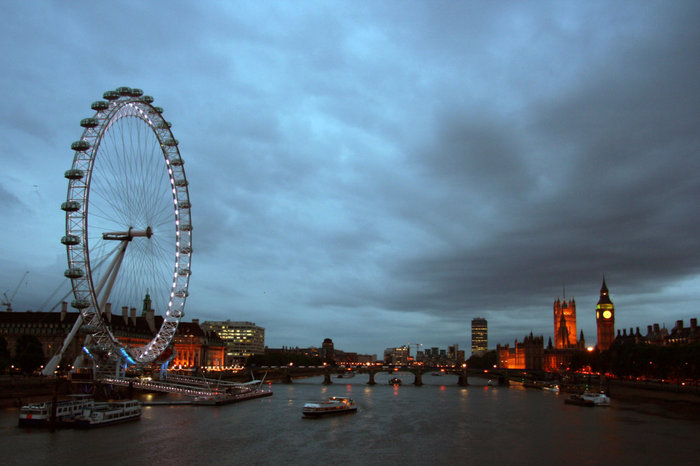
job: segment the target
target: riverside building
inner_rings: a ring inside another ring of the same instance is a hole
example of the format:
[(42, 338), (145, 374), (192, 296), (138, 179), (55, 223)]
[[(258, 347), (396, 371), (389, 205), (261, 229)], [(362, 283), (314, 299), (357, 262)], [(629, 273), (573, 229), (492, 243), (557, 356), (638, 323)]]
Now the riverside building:
[(265, 350), (265, 329), (252, 322), (242, 321), (205, 321), (200, 325), (206, 330), (215, 332), (225, 343), (226, 347), (226, 365), (229, 366), (246, 359), (251, 356), (258, 354), (264, 354)]

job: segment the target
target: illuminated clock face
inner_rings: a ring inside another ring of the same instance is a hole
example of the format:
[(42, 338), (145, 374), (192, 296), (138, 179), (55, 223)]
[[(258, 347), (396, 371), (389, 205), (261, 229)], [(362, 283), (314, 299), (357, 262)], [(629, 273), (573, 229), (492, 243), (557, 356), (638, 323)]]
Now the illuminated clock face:
[(609, 310), (605, 310), (603, 313), (603, 317), (606, 319), (610, 319), (612, 315), (612, 314)]

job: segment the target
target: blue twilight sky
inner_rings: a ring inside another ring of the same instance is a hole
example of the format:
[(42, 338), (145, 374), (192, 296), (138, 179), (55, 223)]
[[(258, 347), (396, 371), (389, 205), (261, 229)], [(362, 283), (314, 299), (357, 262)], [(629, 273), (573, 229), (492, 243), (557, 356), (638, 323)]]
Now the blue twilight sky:
[(65, 249), (58, 241), (64, 233), (65, 170), (72, 164), (71, 142), (81, 137), (80, 119), (93, 114), (89, 105), (107, 89), (135, 86), (154, 96), (178, 138), (190, 183), (195, 249), (186, 318), (248, 320), (265, 327), (268, 346), (319, 346), (327, 336), (342, 350), (372, 353), (410, 342), (442, 347), (456, 343), (469, 352), (471, 319), (481, 315), (489, 320), (489, 344), (510, 343), (530, 332), (552, 336), (552, 302), (558, 297), (576, 297), (579, 327), (590, 344), (596, 341), (594, 311), (604, 273), (617, 311), (617, 328), (665, 323), (700, 315), (700, 240), (697, 202), (700, 192), (700, 4), (694, 1), (469, 1), (118, 1), (114, 2), (6, 0), (0, 3), (0, 92), (0, 216), (0, 291), (12, 292), (25, 270), (30, 272), (13, 301), (15, 310), (50, 309), (49, 296), (64, 279)]

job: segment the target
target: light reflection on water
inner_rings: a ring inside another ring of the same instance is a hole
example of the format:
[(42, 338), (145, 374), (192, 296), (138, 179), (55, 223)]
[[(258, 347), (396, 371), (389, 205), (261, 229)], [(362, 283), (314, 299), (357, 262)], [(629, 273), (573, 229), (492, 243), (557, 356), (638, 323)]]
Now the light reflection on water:
[[(333, 385), (323, 386), (321, 377), (299, 380), (290, 385), (273, 384), (274, 396), (222, 407), (170, 406), (145, 407), (141, 421), (92, 431), (26, 431), (16, 427), (17, 409), (7, 409), (0, 413), (0, 448), (3, 453), (3, 464), (61, 464), (90, 463), (139, 465), (144, 464), (318, 464), (326, 461), (335, 464), (464, 464), (485, 461), (510, 464), (648, 464), (651, 458), (663, 457), (666, 463), (686, 464), (699, 454), (700, 422), (664, 417), (638, 411), (634, 405), (613, 401), (613, 407), (588, 409), (564, 404), (562, 395), (516, 387), (485, 387), (486, 380), (474, 378), (467, 388), (457, 386), (457, 376), (423, 377), (424, 387), (412, 386), (413, 376), (402, 372), (403, 386), (388, 386), (389, 374), (376, 374), (376, 386), (366, 386), (367, 376), (359, 375), (351, 379), (333, 379)], [(301, 410), (304, 403), (335, 395), (350, 395), (358, 404), (357, 414), (321, 419), (302, 419)]]

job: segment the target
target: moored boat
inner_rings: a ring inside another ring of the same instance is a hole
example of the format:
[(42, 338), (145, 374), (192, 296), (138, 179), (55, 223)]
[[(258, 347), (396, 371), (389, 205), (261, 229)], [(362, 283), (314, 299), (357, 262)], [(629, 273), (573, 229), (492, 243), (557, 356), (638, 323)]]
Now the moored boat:
[[(18, 427), (49, 427), (51, 423), (53, 404), (50, 400), (45, 402), (31, 403), (20, 407)], [(61, 427), (68, 423), (76, 416), (81, 414), (85, 408), (90, 408), (94, 403), (94, 398), (90, 395), (72, 395), (69, 399), (57, 401), (55, 409), (55, 422), (54, 426)]]
[(610, 398), (606, 394), (602, 393), (597, 393), (585, 391), (581, 396), (584, 400), (590, 401), (596, 406), (610, 406)]
[(92, 407), (85, 409), (81, 415), (75, 417), (73, 424), (78, 428), (91, 428), (104, 426), (119, 423), (138, 420), (141, 415), (141, 404), (136, 400), (127, 400), (125, 401), (97, 402)]
[(357, 411), (356, 403), (351, 398), (345, 397), (337, 397), (333, 396), (324, 401), (305, 403), (302, 413), (304, 417), (320, 417), (329, 415), (353, 413)]
[(402, 384), (402, 380), (400, 378), (396, 377), (389, 379), (389, 384), (392, 385), (400, 385)]

